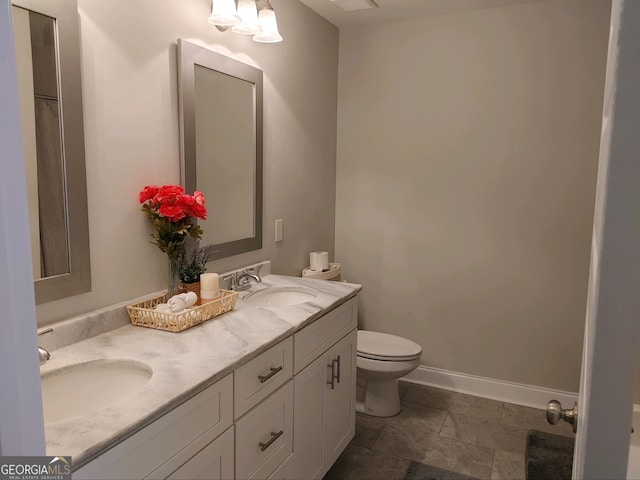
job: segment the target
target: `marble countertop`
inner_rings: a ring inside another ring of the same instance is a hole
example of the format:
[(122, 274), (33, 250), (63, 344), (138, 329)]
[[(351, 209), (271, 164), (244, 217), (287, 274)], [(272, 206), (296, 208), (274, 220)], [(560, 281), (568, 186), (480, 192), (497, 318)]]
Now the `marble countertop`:
[(153, 370), (153, 375), (147, 383), (106, 408), (78, 417), (45, 424), (46, 455), (72, 455), (75, 470), (222, 378), (273, 345), (314, 321), (325, 313), (355, 296), (362, 289), (360, 285), (270, 274), (264, 277), (262, 283), (252, 287), (251, 292), (274, 285), (301, 285), (313, 288), (320, 293), (313, 301), (297, 305), (281, 307), (254, 307), (243, 302), (244, 292), (242, 292), (233, 311), (182, 332), (175, 333), (128, 325), (56, 350), (53, 356), (41, 369), (41, 375), (75, 364), (104, 359), (121, 359), (143, 362)]

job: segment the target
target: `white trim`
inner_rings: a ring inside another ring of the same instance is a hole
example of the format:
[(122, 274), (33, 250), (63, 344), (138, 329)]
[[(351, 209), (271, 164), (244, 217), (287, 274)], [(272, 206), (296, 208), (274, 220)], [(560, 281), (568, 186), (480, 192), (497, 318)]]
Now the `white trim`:
[(573, 406), (578, 397), (577, 393), (569, 392), (493, 379), (424, 366), (420, 367), (401, 379), (408, 382), (425, 385), (457, 392), (539, 409), (546, 409), (547, 402), (552, 399), (560, 401), (563, 405)]
[(44, 455), (45, 449), (39, 370), (37, 355), (35, 307), (29, 230), (25, 167), (23, 157), (16, 63), (9, 0), (0, 0), (0, 105), (0, 144), (3, 150), (2, 173), (0, 177), (0, 304), (2, 308), (0, 321), (0, 456), (19, 455)]
[(614, 0), (612, 4), (609, 44), (604, 92), (603, 121), (597, 181), (581, 378), (578, 423), (572, 475), (574, 479), (613, 479), (626, 478), (630, 443), (629, 426), (632, 422), (632, 406), (638, 369), (637, 354), (640, 325), (640, 226), (638, 219), (640, 164), (638, 157), (640, 146), (638, 127), (640, 123), (640, 96), (637, 88), (640, 83), (640, 63), (637, 58), (640, 47), (640, 3), (636, 0)]

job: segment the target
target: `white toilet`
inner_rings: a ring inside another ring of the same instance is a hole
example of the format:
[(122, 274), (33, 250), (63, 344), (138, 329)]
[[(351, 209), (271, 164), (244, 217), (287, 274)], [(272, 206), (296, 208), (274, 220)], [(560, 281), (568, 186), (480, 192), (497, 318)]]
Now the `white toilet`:
[(377, 332), (358, 330), (357, 335), (357, 385), (356, 410), (364, 414), (380, 417), (388, 417), (398, 414), (401, 409), (399, 394), (398, 378), (408, 374), (419, 366), (422, 349), (420, 345), (410, 340), (398, 336)]

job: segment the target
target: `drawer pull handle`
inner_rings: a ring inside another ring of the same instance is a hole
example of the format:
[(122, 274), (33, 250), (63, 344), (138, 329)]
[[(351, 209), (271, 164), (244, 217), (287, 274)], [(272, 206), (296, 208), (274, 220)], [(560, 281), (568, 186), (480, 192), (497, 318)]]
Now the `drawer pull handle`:
[(337, 373), (336, 380), (339, 385), (340, 383), (341, 369), (340, 356), (339, 354), (337, 357)]
[(278, 368), (270, 367), (270, 371), (271, 372), (266, 375), (259, 375), (258, 378), (260, 382), (260, 383), (264, 383), (275, 375), (282, 370), (283, 370), (283, 366), (279, 366)]
[(265, 443), (266, 442), (259, 442), (260, 449), (261, 451), (265, 451), (270, 445), (274, 443), (276, 439), (277, 439), (284, 434), (283, 430), (278, 431), (280, 432), (271, 432), (271, 436), (270, 440)]

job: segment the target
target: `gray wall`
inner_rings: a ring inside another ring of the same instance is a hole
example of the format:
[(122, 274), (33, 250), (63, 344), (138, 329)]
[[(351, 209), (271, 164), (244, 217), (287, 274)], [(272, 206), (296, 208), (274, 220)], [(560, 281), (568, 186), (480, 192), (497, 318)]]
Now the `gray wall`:
[[(274, 272), (297, 276), (308, 263), (308, 252), (314, 250), (332, 250), (334, 242), (336, 121), (338, 48), (338, 29), (295, 0), (272, 0), (284, 42), (273, 45), (258, 44), (247, 37), (227, 32), (223, 34), (207, 23), (211, 5), (209, 0), (165, 0), (107, 1), (79, 0), (82, 52), (82, 68), (92, 275), (93, 292), (37, 306), (39, 325), (143, 295), (167, 287), (167, 259), (157, 247), (149, 243), (151, 226), (139, 209), (137, 194), (147, 184), (179, 183), (179, 135), (176, 38), (184, 38), (255, 66), (264, 71), (264, 245), (262, 250), (211, 263), (208, 271), (222, 272), (265, 259), (272, 259)], [(274, 244), (274, 220), (278, 218), (284, 218), (285, 241), (278, 245)]]
[(345, 279), (365, 284), (361, 300), (360, 327), (406, 336), (423, 345), (423, 365), (479, 376), (570, 391), (578, 391), (584, 325), (591, 232), (609, 24), (609, 2), (598, 0), (547, 0), (514, 6), (473, 11), (340, 30), (336, 228), (336, 260), (343, 264)]

